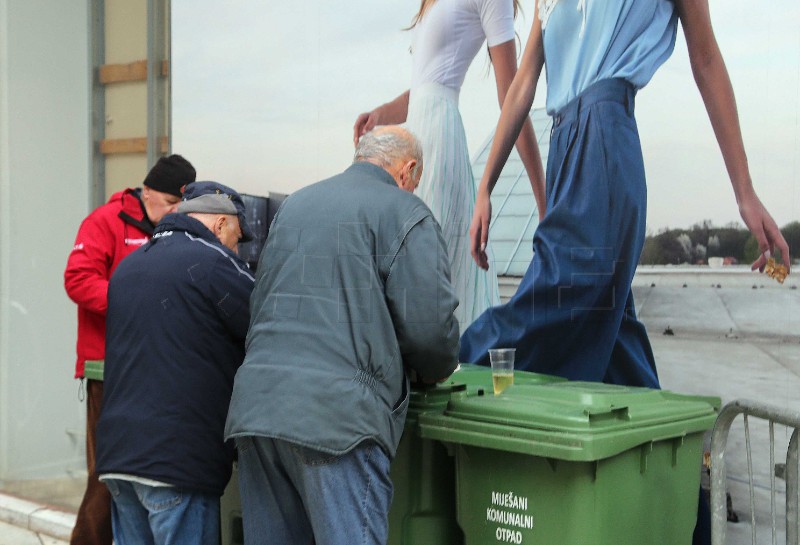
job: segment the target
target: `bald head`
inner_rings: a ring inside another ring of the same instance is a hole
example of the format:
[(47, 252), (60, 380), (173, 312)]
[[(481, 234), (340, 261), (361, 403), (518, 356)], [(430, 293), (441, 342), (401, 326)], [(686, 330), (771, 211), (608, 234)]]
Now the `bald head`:
[(360, 138), (355, 153), (354, 162), (369, 162), (383, 168), (392, 175), (398, 186), (407, 191), (412, 192), (418, 185), (422, 170), (422, 151), (421, 146), (417, 140), (407, 129), (394, 125), (377, 127)]

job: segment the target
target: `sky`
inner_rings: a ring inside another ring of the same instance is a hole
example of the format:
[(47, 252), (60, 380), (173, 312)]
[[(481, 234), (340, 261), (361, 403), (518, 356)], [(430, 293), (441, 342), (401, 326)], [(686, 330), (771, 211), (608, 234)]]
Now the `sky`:
[[(394, 98), (408, 87), (411, 77), (410, 32), (403, 31), (419, 7), (418, 0), (371, 0), (280, 2), (257, 0), (232, 0), (221, 5), (213, 0), (172, 0), (173, 151), (185, 155), (196, 166), (199, 178), (216, 180), (253, 195), (290, 192), (344, 170), (353, 159), (352, 127), (357, 115)], [(748, 1), (742, 0), (710, 0), (712, 22), (734, 86), (751, 174), (759, 196), (780, 226), (800, 219), (800, 34), (800, 3), (795, 0)], [(674, 53), (637, 97), (636, 111), (648, 180), (648, 231), (687, 227), (707, 219), (719, 226), (741, 221), (726, 171), (692, 75), (681, 30)], [(495, 82), (485, 50), (472, 62), (459, 99), (471, 154), (475, 154), (495, 128), (499, 114)], [(523, 12), (517, 20), (520, 52), (525, 43), (533, 15), (535, 0), (522, 0)], [(533, 107), (544, 107), (546, 93), (542, 76)]]

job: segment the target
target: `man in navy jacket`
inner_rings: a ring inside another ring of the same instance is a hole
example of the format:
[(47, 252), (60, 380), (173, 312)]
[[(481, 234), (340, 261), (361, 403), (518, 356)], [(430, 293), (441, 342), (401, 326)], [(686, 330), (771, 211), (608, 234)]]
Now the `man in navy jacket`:
[(217, 543), (219, 532), (219, 499), (230, 476), (233, 450), (223, 439), (223, 430), (235, 373), (242, 362), (249, 319), (249, 299), (254, 280), (246, 264), (235, 254), (238, 242), (253, 238), (244, 218), (244, 203), (237, 192), (216, 182), (196, 182), (187, 186), (177, 213), (165, 216), (156, 229), (151, 241), (121, 262), (111, 279), (108, 296), (104, 399), (97, 434), (97, 472), (110, 490), (113, 499), (112, 516), (114, 540), (119, 545), (146, 543)]
[(85, 362), (101, 363), (105, 355), (105, 327), (108, 281), (121, 260), (145, 244), (153, 234), (154, 226), (167, 214), (175, 211), (182, 197), (182, 188), (196, 179), (196, 171), (189, 161), (179, 155), (171, 155), (159, 159), (148, 173), (140, 188), (129, 188), (112, 195), (107, 203), (97, 208), (82, 221), (64, 272), (64, 284), (67, 294), (77, 305), (77, 357), (75, 367), (75, 378), (86, 380), (86, 444), (87, 484), (70, 539), (70, 545), (112, 545), (111, 500), (107, 488), (98, 480), (95, 468), (96, 425), (100, 414), (103, 395), (103, 381), (92, 377), (85, 377)]

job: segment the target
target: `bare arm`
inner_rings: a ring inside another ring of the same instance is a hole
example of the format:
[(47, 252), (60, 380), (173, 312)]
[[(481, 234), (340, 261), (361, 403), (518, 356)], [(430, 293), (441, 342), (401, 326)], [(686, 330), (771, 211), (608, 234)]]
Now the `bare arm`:
[(399, 124), (405, 122), (407, 118), (410, 92), (411, 91), (407, 90), (396, 98), (368, 112), (363, 113), (359, 115), (354, 125), (354, 145), (357, 145), (361, 137), (378, 125)]
[(702, 97), (729, 175), (741, 217), (758, 242), (762, 254), (752, 265), (753, 269), (763, 270), (767, 257), (764, 252), (774, 252), (776, 246), (781, 252), (784, 263), (788, 268), (791, 262), (788, 245), (774, 220), (761, 202), (753, 187), (744, 147), (732, 85), (711, 25), (708, 0), (676, 0), (676, 5), (688, 46), (690, 61), (695, 81)]
[[(487, 163), (478, 190), (470, 232), (472, 256), (481, 268), (488, 269), (488, 259), (485, 252), (491, 215), (490, 195), (512, 148), (529, 116), (540, 74), (544, 64), (541, 25), (538, 16), (538, 4), (533, 19), (534, 20), (520, 66), (506, 92), (500, 117)], [(541, 159), (539, 159), (539, 169), (541, 169)], [(521, 154), (524, 159), (527, 152)], [(526, 163), (526, 170), (531, 174)]]
[[(525, 120), (516, 142), (516, 147), (525, 167), (528, 176), (539, 213), (539, 220), (543, 219), (546, 208), (545, 187), (545, 176), (533, 126), (528, 115)], [(499, 106), (502, 108), (509, 88), (517, 71), (516, 54), (516, 45), (514, 39), (490, 48), (490, 55), (494, 70), (497, 88)]]

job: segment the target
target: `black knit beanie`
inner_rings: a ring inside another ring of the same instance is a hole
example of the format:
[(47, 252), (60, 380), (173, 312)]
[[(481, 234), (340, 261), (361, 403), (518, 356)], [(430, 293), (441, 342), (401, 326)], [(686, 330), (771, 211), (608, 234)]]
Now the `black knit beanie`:
[(170, 194), (178, 197), (182, 196), (182, 187), (195, 181), (196, 177), (196, 171), (189, 161), (179, 155), (175, 154), (165, 157), (161, 157), (149, 172), (144, 180), (143, 184), (157, 191)]

